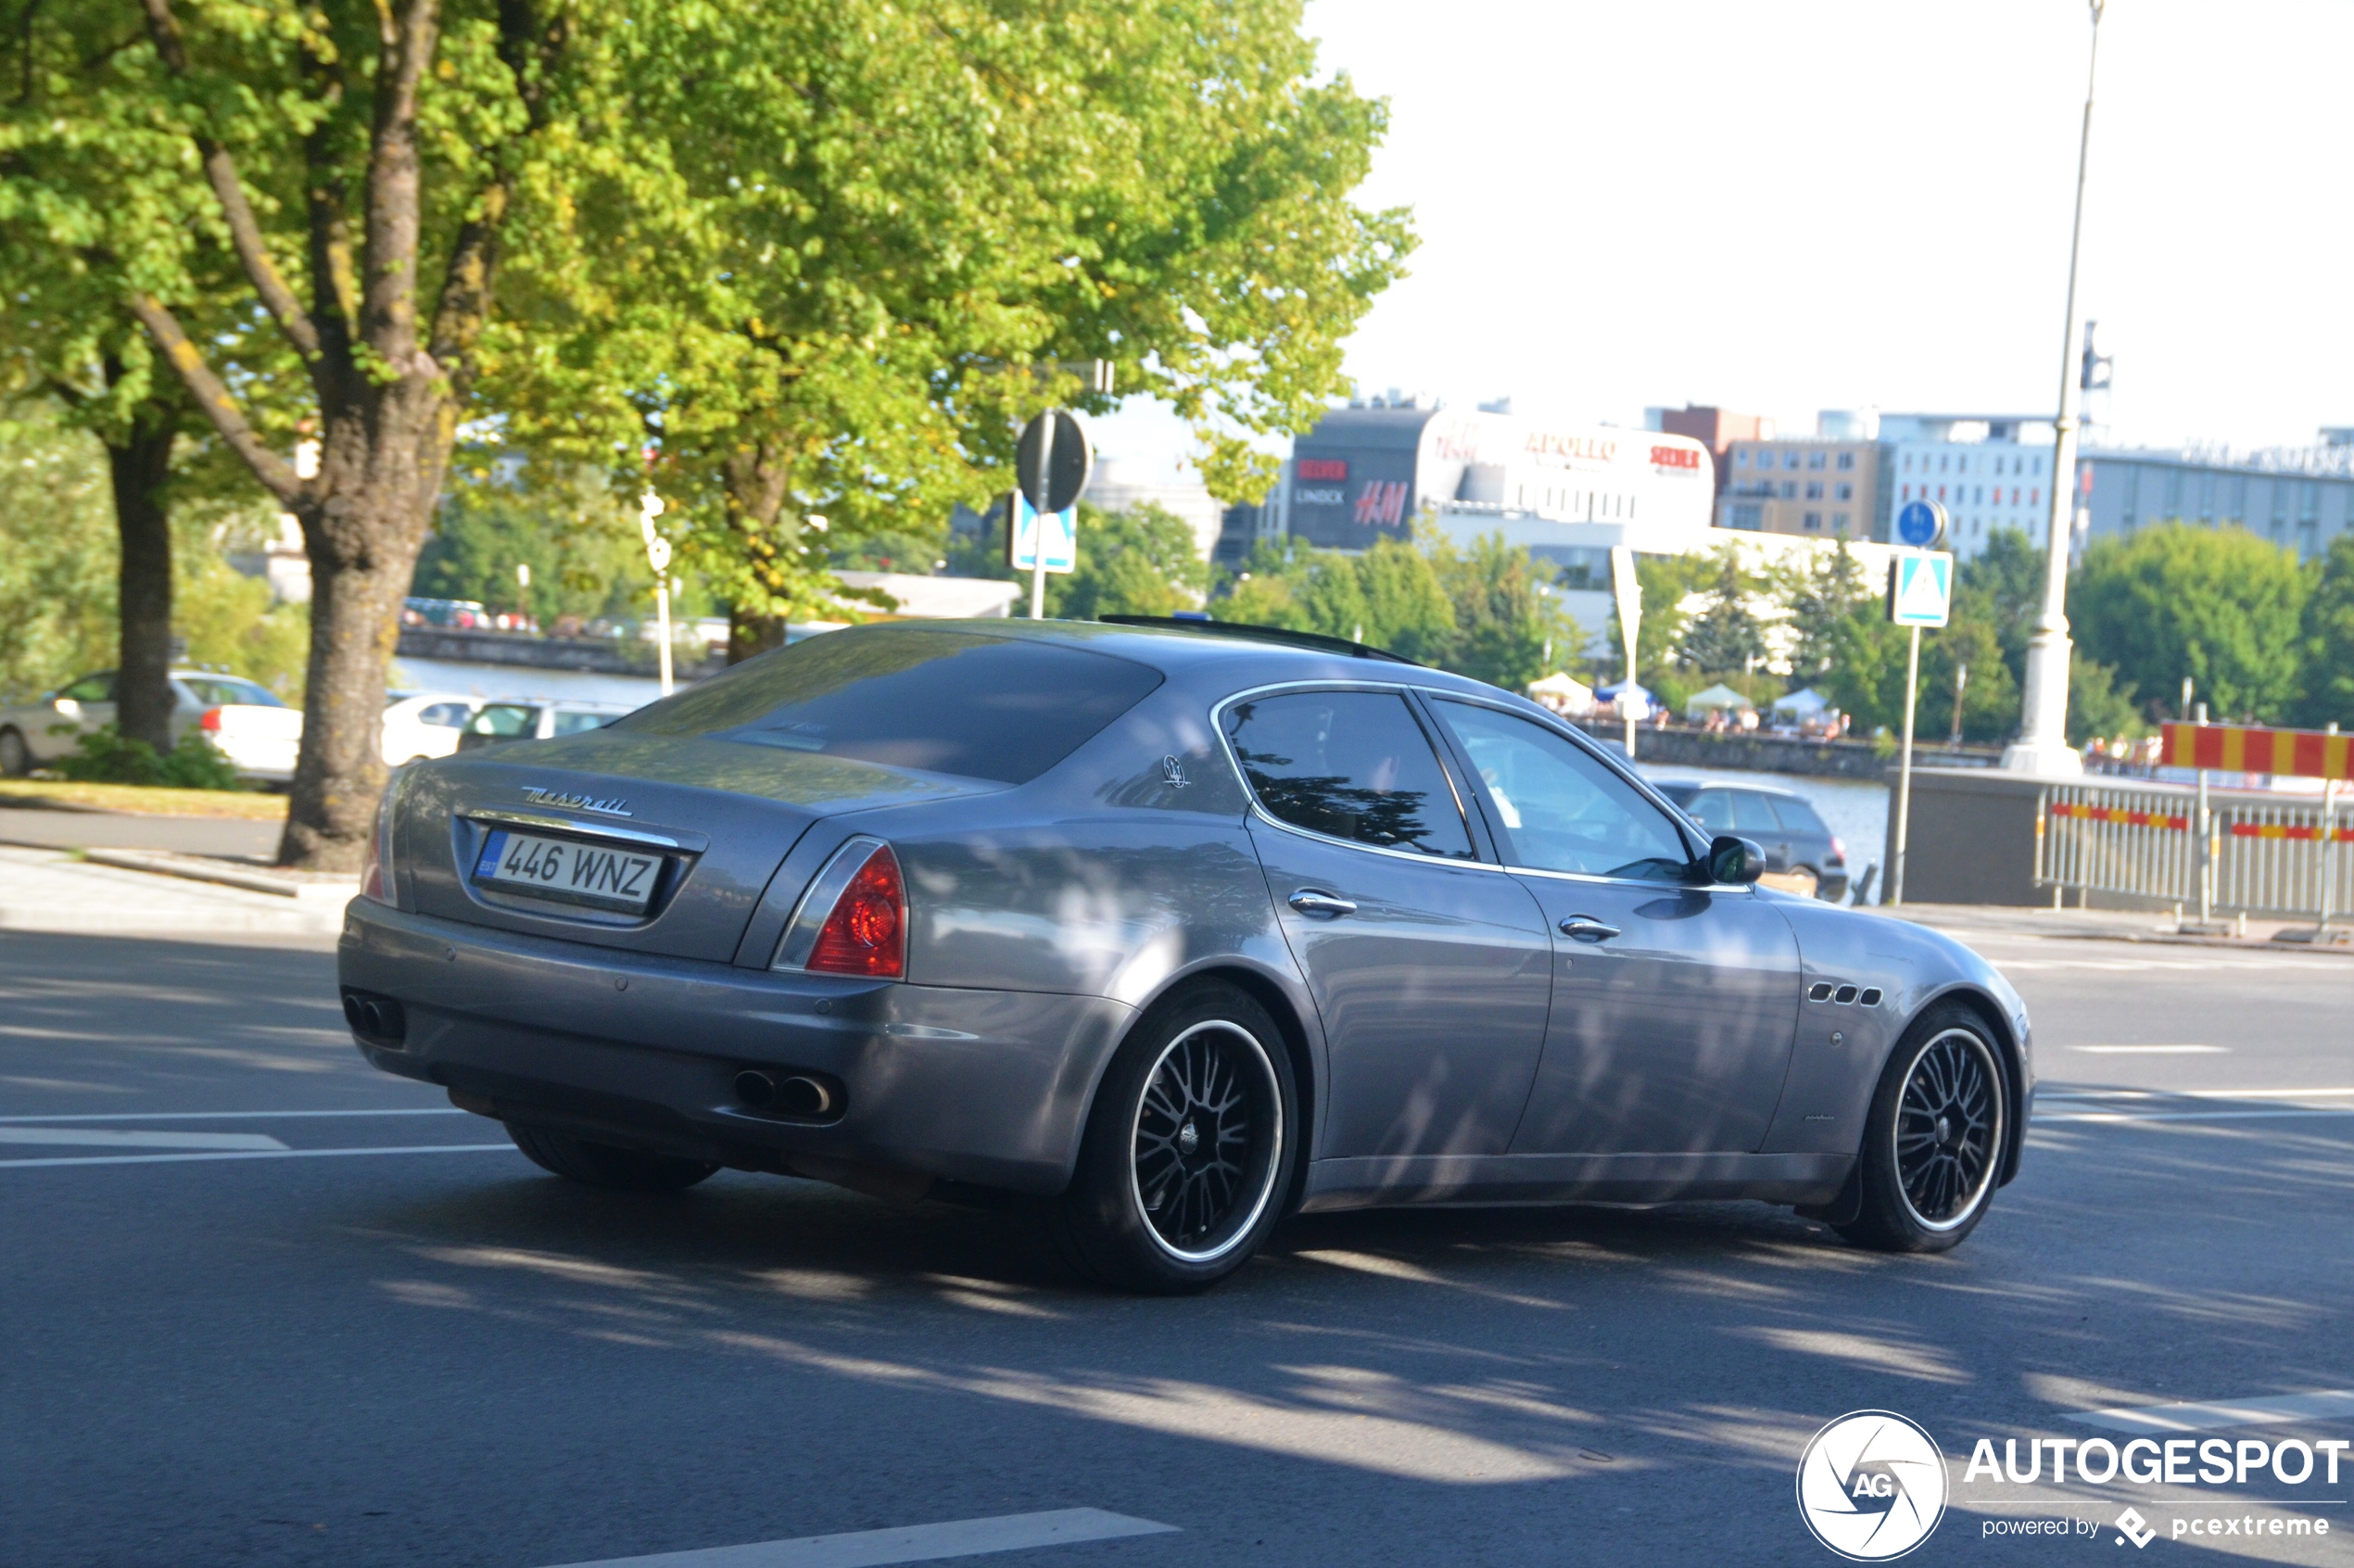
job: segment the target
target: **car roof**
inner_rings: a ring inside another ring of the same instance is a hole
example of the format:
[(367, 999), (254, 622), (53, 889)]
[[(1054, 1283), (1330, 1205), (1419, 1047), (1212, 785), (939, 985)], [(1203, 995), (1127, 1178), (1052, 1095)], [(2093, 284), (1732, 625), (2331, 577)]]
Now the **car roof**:
[(1803, 792), (1787, 787), (1756, 783), (1749, 780), (1731, 781), (1726, 780), (1673, 778), (1654, 780), (1654, 786), (1664, 791), (1670, 789), (1690, 789), (1695, 790), (1706, 789), (1737, 790), (1782, 797), (1806, 802), (1807, 798)]
[(1317, 639), (1306, 647), (1289, 639), (1313, 636), (1214, 622), (1207, 632), (1196, 623), (1139, 619), (1124, 623), (996, 618), (887, 622), (826, 634), (870, 636), (946, 631), (983, 637), (1052, 642), (1122, 657), (1160, 670), (1171, 677), (1198, 675), (1229, 682), (1234, 689), (1293, 680), (1346, 680), (1402, 684), (1493, 698), (1502, 694), (1519, 704), (1526, 700), (1474, 678), (1422, 665), (1338, 639)]

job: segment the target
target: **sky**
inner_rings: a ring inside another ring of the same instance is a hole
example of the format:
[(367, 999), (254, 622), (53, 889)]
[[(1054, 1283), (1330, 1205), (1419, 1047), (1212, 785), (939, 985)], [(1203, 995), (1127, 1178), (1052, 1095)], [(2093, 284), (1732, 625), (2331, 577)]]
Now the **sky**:
[[(1346, 369), (1369, 396), (1395, 387), (1463, 406), (1510, 395), (1516, 411), (1565, 420), (1639, 424), (1645, 406), (1701, 403), (1775, 415), (1784, 433), (1811, 434), (1822, 408), (2049, 413), (2057, 395), (2071, 203), (2091, 30), (2084, 0), (1310, 0), (1305, 22), (1324, 67), (1390, 103), (1390, 128), (1360, 202), (1411, 208), (1421, 247), (1350, 340)], [(2348, 197), (2354, 0), (2110, 0), (2103, 23), (2080, 292), (2116, 370), (2105, 418), (2118, 442), (2306, 445), (2321, 424), (2354, 424), (2354, 204)], [(1181, 461), (1190, 442), (1166, 412), (1133, 401), (1096, 426), (1103, 455), (1163, 469)]]

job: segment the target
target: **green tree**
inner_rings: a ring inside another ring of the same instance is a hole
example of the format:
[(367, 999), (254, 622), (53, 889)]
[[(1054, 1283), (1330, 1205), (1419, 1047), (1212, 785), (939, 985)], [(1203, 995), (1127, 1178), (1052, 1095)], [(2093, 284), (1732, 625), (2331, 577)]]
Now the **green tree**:
[(1339, 384), (1339, 347), (1409, 246), (1403, 217), (1351, 205), (1385, 115), (1343, 80), (1317, 82), (1296, 0), (1018, 10), (957, 0), (746, 3), (678, 9), (670, 27), (629, 30), (614, 87), (639, 144), (607, 168), (572, 226), (527, 264), (536, 307), (553, 320), (596, 319), (601, 330), (578, 356), (506, 356), (522, 434), (593, 455), (634, 485), (644, 448), (685, 548), (735, 607), (737, 657), (774, 640), (778, 618), (831, 600), (828, 563), (867, 534), (1002, 491), (1014, 430), (1042, 405), (1105, 406), (1063, 367), (1079, 359), (1115, 361), (1121, 391), (1163, 398), (1205, 436), (1212, 490), (1240, 496), (1272, 474), (1247, 437), (1312, 422)]
[[(430, 537), (420, 553), (413, 591), (422, 596), (475, 601), (493, 612), (525, 613), (550, 630), (563, 618), (637, 621), (652, 614), (653, 584), (636, 518), (620, 504), (600, 472), (578, 466), (520, 464), (496, 449), (459, 453)], [(693, 576), (674, 578), (674, 614), (697, 614), (705, 597)], [(526, 587), (516, 567), (530, 569)]]
[(1766, 573), (1767, 593), (1788, 611), (1791, 686), (1793, 689), (1817, 683), (1833, 664), (1835, 629), (1848, 614), (1877, 603), (1877, 594), (1847, 541), (1841, 538), (1831, 552), (1814, 551), (1786, 559)]
[(69, 424), (55, 403), (44, 398), (0, 407), (0, 701), (18, 702), (115, 663), (115, 559), (108, 477), (103, 449), (84, 432)]
[(2299, 721), (2307, 727), (2321, 727), (2334, 722), (2354, 730), (2354, 533), (2341, 533), (2335, 537), (2315, 571), (2302, 617), (2303, 648)]
[(1689, 622), (1678, 641), (1682, 663), (1701, 674), (1713, 677), (1729, 672), (1745, 674), (1766, 660), (1766, 651), (1763, 626), (1750, 606), (1764, 586), (1760, 578), (1743, 565), (1738, 545), (1728, 540), (1707, 557), (1707, 607)]
[(1441, 660), (1447, 667), (1514, 692), (1550, 672), (1557, 650), (1576, 651), (1583, 642), (1583, 633), (1563, 611), (1553, 590), (1550, 573), (1538, 568), (1525, 547), (1506, 546), (1500, 535), (1487, 535), (1462, 550), (1441, 542), (1434, 546), (1435, 565), (1454, 609), (1455, 633)]
[[(1968, 666), (1963, 692), (1961, 734), (1966, 741), (1985, 742), (2006, 740), (2018, 729), (2021, 702), (1994, 626), (1984, 618), (1955, 615), (1946, 627), (1924, 631), (1921, 664), (1921, 688), (1916, 723), (1917, 740), (1930, 741), (1946, 740), (1952, 734), (1957, 666)], [(1897, 723), (1901, 723), (1901, 683), (1899, 679)]]
[(2144, 692), (2173, 691), (2187, 675), (2219, 716), (2272, 723), (2292, 710), (2299, 684), (2300, 620), (2309, 584), (2293, 555), (2237, 527), (2212, 530), (2170, 523), (2093, 544), (2071, 583), (2069, 610), (2074, 639), (2083, 653), (2116, 669), (2119, 677)]

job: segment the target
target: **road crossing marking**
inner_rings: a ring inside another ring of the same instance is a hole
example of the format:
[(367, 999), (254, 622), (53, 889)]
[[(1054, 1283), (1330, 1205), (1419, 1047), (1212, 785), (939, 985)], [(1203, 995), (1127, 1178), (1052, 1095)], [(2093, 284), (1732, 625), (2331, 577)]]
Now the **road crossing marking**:
[(2197, 1432), (2220, 1428), (2275, 1423), (2321, 1417), (2354, 1417), (2354, 1391), (2338, 1390), (2247, 1399), (2109, 1409), (2077, 1412), (2071, 1418), (2080, 1423), (2127, 1432)]
[(1090, 1508), (1083, 1508), (703, 1549), (571, 1564), (564, 1568), (869, 1568), (1143, 1536), (1179, 1533), (1175, 1526)]
[(259, 1159), (283, 1159), (371, 1156), (487, 1152), (518, 1153), (512, 1143), (301, 1149), (280, 1148), (191, 1153), (9, 1159), (0, 1159), (0, 1170), (75, 1166), (119, 1165)]
[(288, 1146), (280, 1140), (264, 1134), (117, 1131), (81, 1127), (0, 1127), (0, 1144), (228, 1151), (284, 1151)]

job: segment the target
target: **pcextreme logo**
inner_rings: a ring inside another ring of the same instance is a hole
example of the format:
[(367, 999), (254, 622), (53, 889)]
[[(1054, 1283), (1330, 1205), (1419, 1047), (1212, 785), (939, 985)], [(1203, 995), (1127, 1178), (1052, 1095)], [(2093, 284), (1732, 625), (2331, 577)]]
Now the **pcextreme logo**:
[(1925, 1429), (1895, 1412), (1873, 1410), (1852, 1412), (1828, 1423), (1809, 1441), (1798, 1466), (1796, 1487), (1801, 1516), (1821, 1544), (1841, 1557), (1858, 1562), (1882, 1562), (1904, 1556), (1926, 1540), (1939, 1525), (1947, 1502), (1947, 1473), (1943, 1453)]

